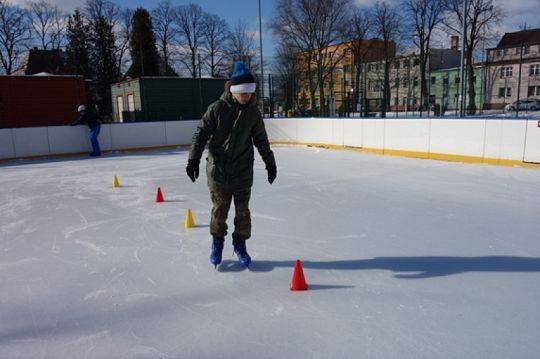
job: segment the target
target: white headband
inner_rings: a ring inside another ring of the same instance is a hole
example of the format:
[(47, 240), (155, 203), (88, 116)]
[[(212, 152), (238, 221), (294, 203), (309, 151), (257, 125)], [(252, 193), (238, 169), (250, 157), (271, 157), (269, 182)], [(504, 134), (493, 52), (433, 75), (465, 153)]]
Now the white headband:
[(234, 94), (241, 93), (254, 93), (256, 89), (256, 84), (254, 83), (243, 83), (245, 84), (232, 85), (230, 88), (230, 92)]

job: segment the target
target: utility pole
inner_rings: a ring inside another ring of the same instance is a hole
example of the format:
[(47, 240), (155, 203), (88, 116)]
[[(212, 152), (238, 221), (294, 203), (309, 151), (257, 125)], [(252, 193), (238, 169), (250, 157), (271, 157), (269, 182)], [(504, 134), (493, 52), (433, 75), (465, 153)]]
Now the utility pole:
[(201, 62), (201, 57), (199, 53), (197, 54), (198, 58), (198, 66), (199, 88), (199, 98), (200, 108), (199, 115), (202, 117), (204, 113), (203, 105), (202, 90), (202, 81)]
[(465, 85), (464, 76), (465, 54), (466, 45), (465, 47), (467, 32), (466, 34), (467, 28), (467, 9), (468, 7), (467, 0), (464, 0), (462, 14), (462, 19), (463, 23), (462, 30), (462, 49), (461, 53), (460, 74), (460, 83), (459, 106), (459, 117), (464, 117), (464, 105), (465, 101), (464, 90), (464, 83)]
[(261, 93), (262, 107), (263, 111), (262, 112), (264, 117), (264, 81), (263, 60), (263, 51), (262, 32), (262, 28), (261, 7), (261, 0), (258, 1), (259, 24), (259, 29), (260, 51), (260, 63), (261, 69), (260, 73), (261, 89)]

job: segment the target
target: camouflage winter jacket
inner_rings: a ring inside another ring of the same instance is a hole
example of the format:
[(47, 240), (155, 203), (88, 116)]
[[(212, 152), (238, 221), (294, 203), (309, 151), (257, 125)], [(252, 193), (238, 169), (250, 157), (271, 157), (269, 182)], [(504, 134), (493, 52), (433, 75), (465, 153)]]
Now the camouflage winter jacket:
[(256, 146), (267, 168), (275, 165), (274, 155), (270, 148), (263, 120), (254, 98), (247, 105), (241, 106), (234, 102), (230, 93), (225, 92), (219, 100), (210, 105), (199, 123), (193, 136), (189, 159), (200, 160), (205, 147), (208, 142), (208, 153), (206, 169), (210, 189), (218, 188), (230, 192), (251, 188), (253, 181), (253, 170), (254, 154), (253, 145)]

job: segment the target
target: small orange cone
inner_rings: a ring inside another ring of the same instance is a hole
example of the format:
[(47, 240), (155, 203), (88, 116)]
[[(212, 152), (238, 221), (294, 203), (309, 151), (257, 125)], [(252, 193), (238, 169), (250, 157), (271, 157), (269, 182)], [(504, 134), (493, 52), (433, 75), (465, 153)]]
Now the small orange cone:
[(301, 262), (300, 260), (296, 260), (296, 261), (291, 281), (290, 286), (290, 290), (293, 291), (299, 291), (308, 290), (308, 286), (305, 280)]
[(163, 196), (160, 186), (159, 188), (158, 186), (156, 198), (156, 203), (160, 203), (165, 202)]
[(119, 181), (116, 175), (114, 175), (113, 180), (113, 188), (119, 188), (120, 186)]
[(185, 220), (184, 224), (184, 228), (186, 229), (190, 228), (195, 227), (195, 224), (193, 216), (191, 210), (188, 208), (186, 212)]

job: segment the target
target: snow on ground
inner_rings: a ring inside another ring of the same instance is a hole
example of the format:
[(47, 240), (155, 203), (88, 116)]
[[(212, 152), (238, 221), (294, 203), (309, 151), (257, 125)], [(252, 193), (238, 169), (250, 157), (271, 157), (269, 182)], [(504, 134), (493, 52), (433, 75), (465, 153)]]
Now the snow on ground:
[[(531, 120), (540, 119), (540, 111), (536, 111), (520, 110), (517, 117), (515, 111), (493, 110), (484, 110), (481, 114), (473, 115), (466, 115), (465, 119), (483, 119), (487, 118), (506, 119), (515, 119), (519, 118), (525, 120)], [(460, 117), (457, 110), (447, 110), (443, 116), (434, 116), (433, 111), (424, 112), (420, 113), (419, 111), (397, 112), (391, 112), (393, 111), (386, 112), (386, 118), (390, 119), (395, 118), (412, 118), (410, 119), (427, 118), (437, 119), (446, 118), (451, 119)], [(359, 118), (362, 115), (358, 112), (354, 113), (351, 113), (349, 117)], [(380, 117), (380, 112), (372, 114), (376, 117)]]
[[(276, 147), (279, 175), (273, 186), (266, 183), (263, 163), (257, 158), (252, 203), (253, 237), (247, 245), (255, 262), (249, 270), (242, 270), (234, 260), (229, 240), (225, 249), (225, 260), (217, 272), (210, 264), (208, 227), (210, 204), (204, 171), (196, 184), (192, 184), (184, 173), (187, 152), (182, 150), (109, 155), (98, 159), (77, 158), (10, 162), (0, 165), (0, 358), (485, 358), (534, 358), (539, 354), (540, 311), (539, 170), (430, 161), (300, 147)], [(302, 259), (310, 291), (290, 292), (289, 286), (294, 260)], [(198, 227), (184, 231), (183, 222), (186, 209), (191, 207)], [(160, 185), (168, 202), (155, 205), (155, 190)], [(117, 174), (123, 187), (112, 189), (112, 176)]]

